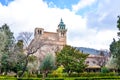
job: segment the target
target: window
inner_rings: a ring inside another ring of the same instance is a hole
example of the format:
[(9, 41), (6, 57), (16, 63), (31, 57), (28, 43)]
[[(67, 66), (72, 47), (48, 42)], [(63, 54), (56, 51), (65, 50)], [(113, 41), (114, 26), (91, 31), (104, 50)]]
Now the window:
[(62, 33), (62, 36), (64, 36), (64, 33)]
[(40, 29), (39, 34), (42, 34), (42, 31)]
[(61, 36), (64, 36), (64, 33), (61, 33)]
[(42, 34), (42, 31), (40, 30), (38, 30), (38, 34)]
[(86, 64), (89, 64), (89, 61), (86, 61)]
[(95, 63), (97, 62), (93, 61), (92, 60), (93, 64), (97, 64)]

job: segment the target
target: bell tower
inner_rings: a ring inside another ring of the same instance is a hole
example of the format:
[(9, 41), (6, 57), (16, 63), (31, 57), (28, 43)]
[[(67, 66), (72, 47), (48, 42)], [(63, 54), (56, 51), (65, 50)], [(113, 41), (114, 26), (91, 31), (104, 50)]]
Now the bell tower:
[(66, 33), (67, 31), (66, 26), (63, 21), (62, 18), (58, 26), (57, 32), (59, 37), (59, 41), (63, 42), (63, 44), (66, 44)]
[(44, 33), (44, 29), (42, 28), (35, 28), (34, 35), (35, 38), (37, 38), (43, 35)]

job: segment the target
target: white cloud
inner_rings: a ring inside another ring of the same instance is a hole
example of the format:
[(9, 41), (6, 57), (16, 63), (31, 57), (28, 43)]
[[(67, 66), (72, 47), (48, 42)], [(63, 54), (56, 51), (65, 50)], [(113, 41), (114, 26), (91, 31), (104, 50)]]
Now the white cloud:
[[(108, 29), (110, 30), (97, 30), (97, 28), (91, 28), (92, 25), (93, 24), (99, 24), (94, 22), (95, 20), (102, 21), (106, 18), (108, 14), (100, 15), (102, 16), (100, 20), (100, 17), (95, 17), (95, 15), (86, 14), (88, 15), (86, 16), (93, 16), (91, 17), (83, 17), (80, 15), (75, 14), (75, 12), (65, 8), (63, 9), (58, 8), (56, 7), (52, 8), (48, 7), (51, 5), (47, 5), (47, 3), (42, 0), (15, 0), (8, 5), (9, 6), (4, 6), (0, 4), (0, 26), (6, 23), (10, 26), (11, 30), (15, 33), (16, 36), (19, 32), (26, 31), (31, 31), (33, 32), (36, 27), (41, 27), (45, 29), (47, 31), (53, 31), (55, 32), (59, 23), (61, 18), (63, 18), (64, 23), (65, 23), (68, 30), (68, 41), (67, 39), (68, 44), (72, 45), (73, 46), (78, 46), (90, 47), (98, 49), (102, 49), (106, 48), (108, 49), (110, 42), (111, 44), (112, 38), (116, 35), (116, 31), (114, 30)], [(96, 1), (94, 0), (82, 0), (75, 6), (74, 4), (73, 9), (76, 10), (77, 10), (93, 4)], [(89, 25), (88, 26), (88, 21), (91, 23), (92, 20), (93, 22)], [(101, 9), (100, 7), (99, 9)], [(96, 18), (98, 19), (95, 19)]]
[(72, 10), (76, 12), (81, 9), (91, 5), (97, 0), (80, 0), (78, 3), (78, 4), (72, 6)]
[(99, 31), (99, 32), (96, 30), (91, 29), (87, 29), (84, 33), (85, 33), (84, 36), (85, 37), (78, 36), (74, 38), (68, 40), (68, 43), (72, 45), (80, 47), (79, 46), (93, 48), (100, 50), (98, 49), (109, 49), (109, 45), (110, 45), (113, 39), (113, 38), (117, 38), (116, 33), (117, 31), (115, 30), (111, 31), (113, 30), (109, 30)]

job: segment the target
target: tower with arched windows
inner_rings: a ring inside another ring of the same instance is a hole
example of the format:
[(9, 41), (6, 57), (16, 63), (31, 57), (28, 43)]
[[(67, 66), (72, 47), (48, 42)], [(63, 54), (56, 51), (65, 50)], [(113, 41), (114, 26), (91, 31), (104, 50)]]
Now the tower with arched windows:
[(34, 35), (34, 39), (38, 39), (39, 37), (39, 41), (41, 39), (47, 39), (47, 41), (50, 41), (54, 43), (54, 44), (59, 46), (60, 47), (64, 46), (65, 44), (66, 46), (66, 37), (67, 37), (66, 33), (67, 31), (66, 26), (61, 18), (59, 25), (58, 23), (58, 26), (56, 32), (48, 32), (43, 30), (45, 29), (41, 28), (35, 28)]

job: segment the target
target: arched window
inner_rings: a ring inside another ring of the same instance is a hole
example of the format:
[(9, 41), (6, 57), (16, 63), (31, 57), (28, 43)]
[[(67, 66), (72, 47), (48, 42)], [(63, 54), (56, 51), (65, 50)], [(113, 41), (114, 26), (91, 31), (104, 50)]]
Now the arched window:
[(61, 36), (64, 36), (64, 33), (61, 33)]
[(38, 34), (42, 34), (42, 31), (40, 30), (38, 30)]
[(40, 29), (39, 34), (42, 34), (42, 31)]

